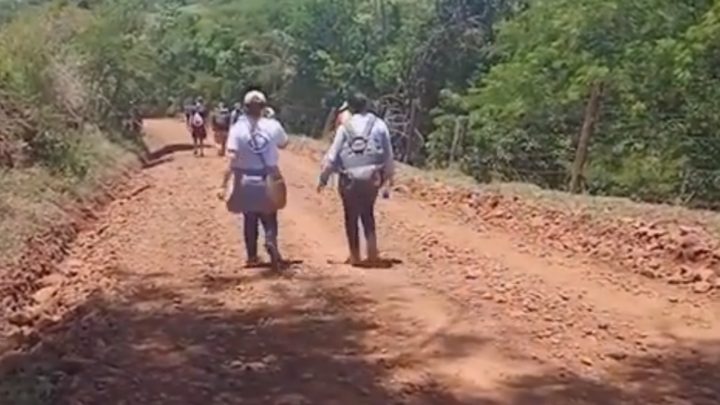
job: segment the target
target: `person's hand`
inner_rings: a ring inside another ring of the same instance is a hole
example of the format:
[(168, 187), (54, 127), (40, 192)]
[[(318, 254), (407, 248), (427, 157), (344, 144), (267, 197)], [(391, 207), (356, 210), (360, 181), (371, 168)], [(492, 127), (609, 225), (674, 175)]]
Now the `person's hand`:
[(216, 196), (219, 200), (224, 201), (226, 200), (227, 194), (225, 187), (220, 187), (222, 188), (219, 188), (216, 194)]
[(318, 181), (316, 191), (319, 193), (326, 187), (329, 180), (328, 176), (322, 174), (318, 177)]

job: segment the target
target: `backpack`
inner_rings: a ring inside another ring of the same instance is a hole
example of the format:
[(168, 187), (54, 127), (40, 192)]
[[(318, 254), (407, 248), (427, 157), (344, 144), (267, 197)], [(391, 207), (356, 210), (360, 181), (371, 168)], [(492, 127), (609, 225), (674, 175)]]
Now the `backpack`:
[(381, 139), (372, 135), (373, 128), (378, 119), (376, 116), (372, 115), (363, 131), (359, 133), (352, 128), (350, 119), (346, 121), (342, 124), (345, 129), (343, 142), (341, 147), (340, 154), (341, 171), (349, 178), (354, 181), (367, 182), (371, 182), (378, 186), (380, 185), (381, 181), (380, 173), (384, 166), (387, 152)]
[(196, 127), (199, 127), (204, 125), (204, 120), (201, 113), (199, 111), (195, 111), (192, 116), (191, 120), (191, 124)]
[(231, 113), (231, 123), (234, 124), (239, 120), (242, 115), (242, 111), (238, 109), (233, 109), (233, 111)]

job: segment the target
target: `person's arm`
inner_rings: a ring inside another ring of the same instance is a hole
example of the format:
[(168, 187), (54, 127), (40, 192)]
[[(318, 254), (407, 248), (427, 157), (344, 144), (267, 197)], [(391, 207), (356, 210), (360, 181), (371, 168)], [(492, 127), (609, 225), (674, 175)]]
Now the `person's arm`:
[(276, 124), (275, 139), (276, 146), (280, 149), (285, 149), (289, 143), (289, 137), (285, 130), (283, 126), (279, 121), (275, 120)]
[(228, 136), (226, 142), (226, 147), (227, 165), (223, 173), (221, 188), (223, 191), (227, 189), (227, 187), (232, 175), (232, 169), (231, 165), (233, 161), (236, 157), (238, 149), (238, 142), (240, 138), (241, 132), (240, 134), (241, 128), (237, 125), (232, 125), (229, 131)]
[(389, 129), (384, 121), (380, 120), (378, 124), (378, 129), (381, 133), (381, 141), (383, 149), (384, 161), (383, 170), (387, 185), (392, 185), (395, 172), (395, 168), (394, 155), (392, 147), (391, 136)]
[(230, 160), (228, 160), (228, 164), (226, 168), (223, 173), (220, 189), (223, 193), (227, 190), (229, 182), (232, 177), (232, 170), (230, 164), (229, 165)]
[(209, 122), (212, 129), (215, 130), (217, 129), (216, 120), (218, 112), (214, 110), (209, 113)]
[(336, 167), (345, 133), (346, 129), (344, 125), (337, 128), (332, 144), (326, 153), (323, 162), (320, 177), (320, 183), (323, 187), (326, 184)]

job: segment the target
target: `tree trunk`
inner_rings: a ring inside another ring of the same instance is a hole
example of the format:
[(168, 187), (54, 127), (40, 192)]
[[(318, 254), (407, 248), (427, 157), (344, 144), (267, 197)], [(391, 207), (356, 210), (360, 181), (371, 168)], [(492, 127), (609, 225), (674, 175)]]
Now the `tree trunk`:
[(591, 138), (594, 133), (602, 102), (602, 98), (604, 91), (604, 83), (600, 82), (593, 85), (591, 92), (590, 97), (586, 106), (585, 115), (578, 141), (575, 158), (573, 164), (569, 188), (572, 193), (576, 194), (582, 191), (584, 183), (584, 170), (587, 160)]

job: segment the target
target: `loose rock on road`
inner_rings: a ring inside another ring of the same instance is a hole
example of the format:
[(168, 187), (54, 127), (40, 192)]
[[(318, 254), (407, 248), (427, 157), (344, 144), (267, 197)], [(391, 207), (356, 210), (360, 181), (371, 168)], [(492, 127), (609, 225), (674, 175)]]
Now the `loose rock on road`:
[(174, 153), (144, 171), (134, 180), (143, 191), (110, 205), (98, 230), (81, 237), (65, 265), (73, 275), (58, 294), (69, 296), (80, 290), (94, 292), (44, 337), (47, 355), (57, 359), (63, 384), (56, 403), (186, 405), (225, 404), (346, 404), (531, 405), (718, 404), (720, 369), (720, 307), (708, 299), (662, 286), (539, 246), (523, 243), (522, 236), (463, 222), (453, 214), (398, 194), (379, 202), (381, 249), (397, 263), (389, 269), (358, 269), (338, 264), (346, 255), (339, 203), (334, 189), (315, 193), (318, 163), (300, 152), (283, 152), (282, 165), (289, 188), (289, 205), (281, 214), (281, 241), (285, 255), (297, 263), (282, 277), (260, 269), (244, 269), (239, 221), (228, 214), (214, 195), (225, 163), (208, 152), (206, 158), (193, 158), (183, 124), (172, 120), (148, 121), (147, 133)]

